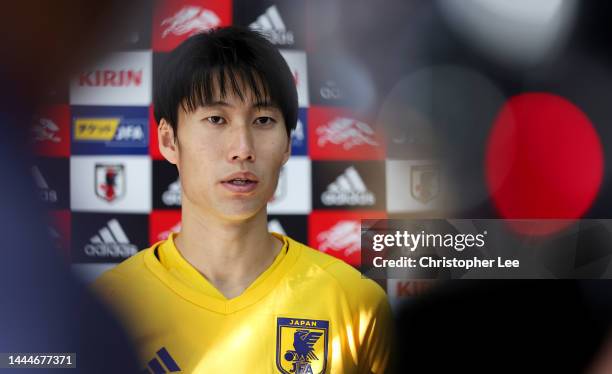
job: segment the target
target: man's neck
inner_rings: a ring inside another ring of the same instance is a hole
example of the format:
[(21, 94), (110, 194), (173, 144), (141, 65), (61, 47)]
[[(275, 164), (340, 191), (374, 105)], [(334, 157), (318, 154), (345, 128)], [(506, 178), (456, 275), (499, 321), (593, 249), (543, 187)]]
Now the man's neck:
[(262, 273), (272, 264), (282, 247), (282, 243), (267, 231), (267, 214), (264, 208), (249, 220), (240, 222), (228, 222), (216, 217), (204, 216), (195, 209), (183, 205), (182, 214), (182, 228), (175, 240), (176, 247), (186, 260), (208, 279), (208, 281), (228, 299), (238, 296)]

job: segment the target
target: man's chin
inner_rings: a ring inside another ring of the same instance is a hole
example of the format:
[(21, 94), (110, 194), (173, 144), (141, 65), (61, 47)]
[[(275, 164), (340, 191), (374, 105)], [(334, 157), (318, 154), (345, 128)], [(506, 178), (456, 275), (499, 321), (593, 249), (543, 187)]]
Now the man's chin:
[(222, 216), (228, 220), (238, 222), (247, 221), (262, 213), (262, 211), (264, 215), (266, 211), (266, 205), (261, 203), (257, 204), (254, 202), (245, 202), (241, 203), (237, 203), (229, 204), (222, 209)]

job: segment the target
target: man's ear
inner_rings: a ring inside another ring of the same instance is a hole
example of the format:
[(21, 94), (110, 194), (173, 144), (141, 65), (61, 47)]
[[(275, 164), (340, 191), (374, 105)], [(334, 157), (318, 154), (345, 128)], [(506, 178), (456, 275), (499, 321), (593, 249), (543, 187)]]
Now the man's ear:
[(174, 131), (172, 127), (166, 120), (167, 119), (162, 118), (159, 124), (158, 129), (158, 142), (159, 148), (161, 153), (167, 161), (171, 163), (176, 165), (179, 159), (178, 144), (177, 140), (175, 136)]
[(289, 138), (287, 144), (287, 146), (283, 154), (283, 158), (282, 165), (285, 165), (291, 155), (291, 138)]

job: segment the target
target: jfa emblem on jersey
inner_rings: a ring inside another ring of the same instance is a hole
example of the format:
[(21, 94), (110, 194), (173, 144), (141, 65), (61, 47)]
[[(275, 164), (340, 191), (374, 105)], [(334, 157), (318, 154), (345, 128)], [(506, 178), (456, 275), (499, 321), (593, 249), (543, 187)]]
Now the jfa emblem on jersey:
[(440, 173), (438, 165), (416, 165), (411, 167), (411, 194), (415, 200), (425, 204), (434, 199), (440, 194)]
[(95, 164), (95, 190), (97, 196), (109, 202), (112, 202), (124, 195), (125, 191), (125, 177), (124, 166), (121, 164)]
[(278, 368), (282, 373), (289, 374), (319, 374), (325, 372), (328, 349), (328, 332), (329, 322), (327, 321), (278, 317), (277, 323), (276, 363)]

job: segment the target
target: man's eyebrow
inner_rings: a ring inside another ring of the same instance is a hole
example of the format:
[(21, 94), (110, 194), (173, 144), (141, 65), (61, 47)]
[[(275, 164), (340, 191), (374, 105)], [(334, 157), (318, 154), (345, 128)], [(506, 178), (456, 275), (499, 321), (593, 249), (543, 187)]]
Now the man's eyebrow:
[(255, 108), (262, 109), (273, 109), (278, 108), (278, 106), (268, 101), (264, 101), (262, 102), (257, 102), (252, 105)]
[[(277, 105), (271, 102), (267, 101), (263, 101), (261, 102), (257, 102), (252, 104), (252, 108), (259, 110), (274, 109), (280, 109)], [(210, 102), (202, 104), (200, 107), (206, 109), (206, 108), (223, 107), (227, 107), (231, 108), (234, 106), (226, 101), (218, 100), (216, 101)]]
[(220, 101), (208, 102), (210, 103), (205, 103), (201, 106), (206, 107), (211, 107), (220, 106), (227, 107), (231, 107), (232, 105), (224, 101), (218, 100)]

